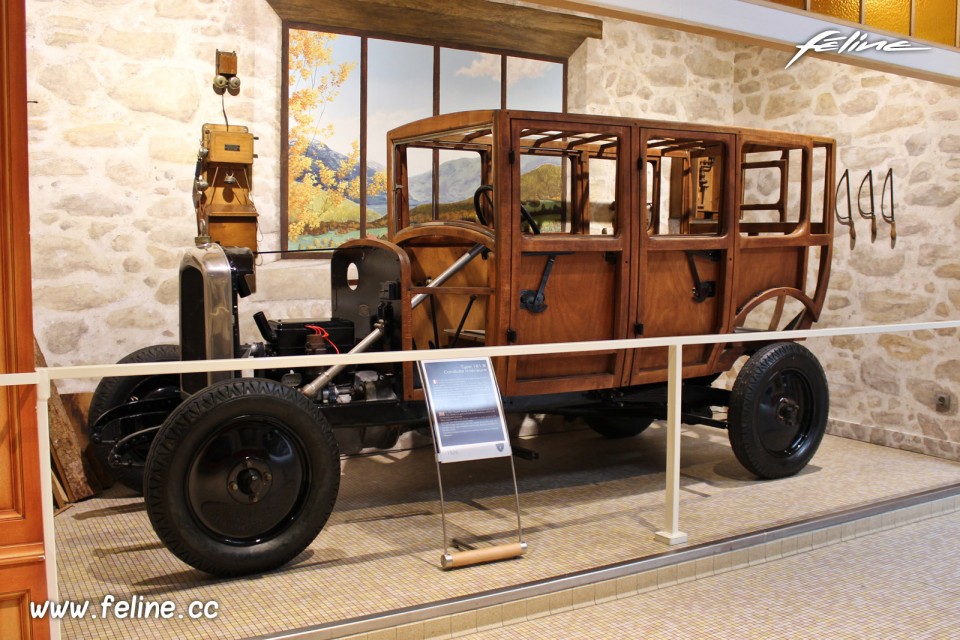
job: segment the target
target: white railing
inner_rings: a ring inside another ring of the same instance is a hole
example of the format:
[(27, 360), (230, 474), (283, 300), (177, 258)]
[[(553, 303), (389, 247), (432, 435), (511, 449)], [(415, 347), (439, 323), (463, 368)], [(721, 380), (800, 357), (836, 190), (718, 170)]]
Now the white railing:
[[(759, 332), (545, 344), (328, 355), (296, 356), (179, 362), (89, 365), (40, 368), (30, 373), (0, 374), (0, 387), (36, 385), (41, 485), (44, 515), (44, 541), (49, 599), (58, 600), (58, 581), (56, 567), (48, 405), (53, 380), (165, 374), (330, 366), (335, 364), (352, 365), (477, 357), (496, 357), (587, 352), (592, 351), (668, 347), (668, 405), (664, 528), (655, 534), (657, 540), (669, 544), (685, 543), (689, 537), (679, 529), (680, 409), (681, 405), (682, 353), (684, 346), (723, 343), (762, 342), (843, 336), (943, 330), (960, 328), (960, 320), (921, 323), (829, 328), (798, 331)], [(52, 639), (61, 638), (59, 620), (50, 619)]]

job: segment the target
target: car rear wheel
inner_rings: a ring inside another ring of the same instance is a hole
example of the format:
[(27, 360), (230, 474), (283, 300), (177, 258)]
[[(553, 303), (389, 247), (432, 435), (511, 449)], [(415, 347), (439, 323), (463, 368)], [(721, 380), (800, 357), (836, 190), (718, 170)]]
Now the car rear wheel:
[(762, 347), (743, 366), (732, 388), (729, 415), (729, 437), (734, 453), (743, 466), (761, 478), (780, 478), (794, 475), (806, 466), (817, 450), (825, 432), (829, 406), (829, 394), (824, 371), (814, 355), (803, 346), (795, 343), (776, 343)]

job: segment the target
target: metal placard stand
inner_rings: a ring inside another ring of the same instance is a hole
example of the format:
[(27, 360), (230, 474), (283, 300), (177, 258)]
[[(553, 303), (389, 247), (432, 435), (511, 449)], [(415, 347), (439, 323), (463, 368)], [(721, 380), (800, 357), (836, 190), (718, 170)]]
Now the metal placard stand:
[[(518, 488), (506, 424), (498, 389), (489, 357), (451, 360), (420, 361), (420, 371), (434, 438), (440, 501), (444, 552), (441, 558), (441, 568), (448, 569), (518, 557), (525, 553), (527, 546), (523, 540)], [(510, 464), (517, 513), (517, 542), (451, 553), (448, 544), (441, 466), (446, 463), (492, 458), (506, 457)]]

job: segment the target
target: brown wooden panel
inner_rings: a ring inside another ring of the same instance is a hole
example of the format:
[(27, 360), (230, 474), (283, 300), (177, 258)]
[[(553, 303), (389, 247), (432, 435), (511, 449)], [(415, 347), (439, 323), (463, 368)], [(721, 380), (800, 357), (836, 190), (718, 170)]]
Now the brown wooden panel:
[[(645, 160), (662, 158), (668, 147), (692, 154), (683, 164), (709, 167), (702, 176), (699, 171), (671, 177), (683, 179), (671, 191), (671, 195), (682, 194), (682, 198), (672, 204), (671, 210), (653, 211), (654, 217), (681, 214), (679, 235), (658, 235), (658, 225), (642, 225), (635, 244), (636, 252), (632, 305), (635, 322), (642, 326), (641, 336), (650, 337), (720, 333), (730, 328), (733, 261), (735, 254), (735, 226), (740, 188), (738, 133), (728, 128), (653, 124), (648, 129), (642, 122), (637, 139)], [(667, 371), (666, 349), (637, 349), (631, 355), (626, 381), (632, 385), (665, 380)], [(688, 346), (683, 349), (684, 376), (706, 375), (711, 372), (721, 346)], [(694, 296), (695, 281), (714, 283), (715, 295), (698, 302)], [(641, 199), (637, 206), (645, 211), (649, 176), (645, 169), (639, 177)], [(701, 197), (701, 177), (712, 181), (714, 192), (708, 201)], [(714, 160), (706, 165), (699, 165), (704, 156)], [(655, 180), (650, 190), (659, 188)], [(661, 175), (661, 180), (668, 180), (671, 176)], [(680, 163), (671, 162), (672, 169)]]
[[(595, 374), (585, 375), (581, 374), (569, 376), (544, 378), (540, 377), (529, 380), (523, 380), (515, 378), (517, 359), (511, 358), (507, 376), (514, 375), (505, 387), (505, 395), (517, 396), (588, 391), (592, 390), (611, 389), (619, 386), (619, 374)], [(589, 354), (580, 353), (575, 357), (582, 357)], [(622, 362), (622, 356), (618, 356), (617, 363)]]
[[(444, 335), (446, 329), (457, 329), (472, 294), (482, 291), (491, 291), (489, 261), (478, 256), (459, 272), (453, 276), (439, 289), (444, 291), (433, 296), (433, 301), (428, 300), (413, 311), (411, 327), (412, 337), (419, 349), (426, 349), (428, 340), (433, 341), (433, 323), (430, 315), (435, 315), (442, 346), (446, 346)], [(435, 278), (467, 252), (468, 246), (442, 246), (416, 247), (407, 245), (406, 249), (410, 258), (412, 283), (417, 285), (416, 292), (431, 279)], [(486, 330), (486, 305), (490, 295), (478, 295), (464, 324), (465, 329)]]
[(49, 638), (49, 628), (45, 619), (31, 619), (29, 608), (30, 602), (41, 603), (46, 600), (45, 575), (42, 561), (31, 561), (24, 564), (0, 565), (0, 584), (5, 585), (0, 592), (0, 635), (5, 640), (44, 640)]
[(801, 266), (807, 248), (783, 249), (748, 249), (742, 248), (740, 252), (737, 266), (736, 307), (740, 308), (755, 296), (770, 289), (785, 287), (791, 287), (804, 291), (803, 280), (806, 272)]
[[(521, 254), (519, 276), (510, 293), (510, 303), (514, 306), (512, 323), (517, 332), (519, 344), (528, 344), (604, 340), (617, 338), (620, 322), (617, 311), (622, 309), (620, 288), (622, 264), (618, 258), (609, 262), (604, 253), (590, 251), (557, 255), (544, 292), (545, 310), (538, 313), (519, 307), (519, 290), (538, 291), (549, 256)], [(530, 356), (511, 358), (512, 374), (508, 394), (518, 393), (520, 388), (515, 383), (540, 381), (542, 388), (536, 389), (528, 384), (524, 393), (545, 393), (558, 391), (557, 379), (567, 378), (572, 388), (580, 390), (610, 385), (619, 370), (623, 355), (582, 353), (575, 356)]]
[(608, 375), (615, 370), (617, 360), (615, 353), (579, 353), (574, 356), (568, 354), (542, 355), (534, 357), (518, 357), (516, 379), (522, 381), (542, 380), (550, 378), (561, 378), (585, 376)]
[(323, 28), (356, 32), (466, 47), (504, 50), (532, 56), (567, 59), (587, 37), (602, 38), (602, 22), (596, 19), (480, 0), (324, 0), (267, 0), (283, 20), (294, 23), (316, 25)]
[[(720, 303), (723, 299), (724, 260), (716, 261), (695, 255), (694, 262), (700, 282), (714, 281), (717, 294), (698, 303), (693, 297), (694, 279), (689, 263), (686, 250), (676, 251), (649, 251), (646, 260), (646, 268), (640, 273), (643, 337), (677, 336), (707, 334), (719, 331), (722, 323)], [(634, 355), (634, 371), (665, 370), (667, 361), (662, 349), (639, 349)], [(691, 346), (684, 349), (684, 366), (705, 363), (713, 348)]]
[[(607, 262), (603, 253), (588, 252), (556, 255), (544, 292), (546, 310), (538, 314), (521, 308), (516, 315), (516, 328), (521, 338), (521, 344), (582, 341), (610, 339), (615, 337), (615, 324), (614, 311), (618, 301), (618, 265)], [(540, 286), (548, 256), (544, 255), (522, 255), (519, 289), (536, 291)], [(513, 302), (519, 305), (519, 294)]]
[(28, 592), (16, 592), (7, 594), (0, 594), (0, 627), (6, 636), (13, 638), (25, 638), (30, 637), (27, 632), (28, 626)]
[(8, 545), (0, 546), (0, 567), (25, 566), (36, 562), (44, 555), (43, 542), (35, 542), (26, 544)]
[[(634, 355), (634, 366), (637, 370), (631, 383), (640, 384), (654, 380), (666, 380), (666, 375), (668, 364), (668, 347), (651, 347), (636, 351)], [(712, 345), (686, 345), (682, 351), (682, 361), (684, 368), (700, 365), (706, 363), (712, 352)], [(661, 374), (650, 378), (644, 376), (654, 372)]]
[[(5, 437), (0, 437), (0, 522), (13, 519), (18, 520), (23, 519), (23, 501), (22, 466), (20, 462), (22, 450), (18, 430), (5, 429), (3, 430), (9, 434)], [(15, 414), (16, 388), (2, 388), (0, 392), (0, 416), (8, 416)], [(7, 423), (8, 418), (3, 418), (5, 427)]]
[[(462, 330), (473, 332), (470, 340), (462, 337), (457, 342), (458, 348), (493, 344), (485, 339), (491, 335), (491, 307), (494, 300), (496, 253), (491, 250), (486, 257), (478, 256), (436, 290), (424, 287), (478, 243), (492, 248), (493, 240), (491, 231), (472, 223), (428, 224), (404, 228), (392, 238), (404, 251), (409, 260), (409, 277), (406, 281), (413, 285), (404, 288), (405, 301), (420, 293), (434, 293), (415, 309), (409, 310), (406, 301), (404, 307), (409, 316), (405, 324), (404, 349), (428, 349), (431, 342), (438, 343), (440, 347), (449, 347), (462, 320)], [(422, 399), (422, 391), (412, 389), (414, 363), (404, 363), (405, 399)], [(470, 305), (470, 296), (476, 296), (476, 300)], [(436, 321), (436, 333), (434, 329), (434, 317)], [(469, 304), (469, 313), (464, 316)]]
[[(5, 81), (0, 86), (0, 149), (0, 373), (33, 371), (33, 331), (32, 327), (27, 156), (25, 55), (23, 7), (22, 2), (4, 3), (4, 10), (0, 15), (0, 45), (3, 51)], [(8, 486), (3, 492), (4, 500), (0, 507), (0, 540), (5, 544), (21, 544), (43, 539), (39, 489), (39, 461), (35, 407), (35, 390), (31, 387), (15, 387), (0, 390), (0, 472), (5, 473), (1, 481)]]
[[(0, 70), (4, 80), (0, 85), (0, 373), (26, 372), (34, 370), (29, 227), (29, 192), (28, 187), (26, 61), (24, 3), (20, 0), (0, 4)], [(31, 621), (26, 606), (30, 600), (41, 601), (46, 599), (41, 500), (39, 487), (40, 471), (36, 416), (36, 392), (32, 387), (16, 387), (0, 392), (0, 483), (3, 487), (1, 508), (8, 517), (0, 519), (0, 543), (5, 545), (0, 553), (0, 584), (4, 592), (0, 597), (0, 633), (4, 640), (20, 638), (47, 638), (49, 634), (47, 620)]]
[(619, 251), (623, 250), (627, 243), (622, 234), (609, 236), (597, 235), (558, 235), (522, 235), (520, 241), (520, 249), (524, 252), (556, 252), (579, 251), (600, 252)]

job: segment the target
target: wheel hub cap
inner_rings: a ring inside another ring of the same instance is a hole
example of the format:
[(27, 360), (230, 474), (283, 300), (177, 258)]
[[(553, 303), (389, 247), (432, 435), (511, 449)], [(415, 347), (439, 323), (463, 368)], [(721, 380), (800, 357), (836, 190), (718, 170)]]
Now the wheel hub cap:
[(812, 415), (808, 408), (811, 402), (809, 387), (799, 375), (791, 371), (785, 371), (776, 376), (769, 382), (759, 406), (760, 432), (761, 443), (768, 452), (780, 456), (791, 455), (806, 443), (811, 423)]
[(287, 528), (301, 509), (311, 474), (309, 461), (300, 443), (282, 422), (269, 416), (255, 414), (237, 416), (218, 426), (215, 432), (193, 453), (186, 477), (185, 495), (195, 520), (214, 537), (231, 544), (249, 544), (271, 538)]
[(228, 477), (227, 485), (231, 496), (238, 502), (243, 503), (256, 502), (263, 498), (269, 491), (272, 481), (272, 474), (269, 466), (258, 460), (247, 459), (234, 467)]
[(792, 429), (796, 429), (799, 425), (800, 408), (798, 403), (794, 400), (790, 398), (782, 398), (779, 403), (777, 410), (777, 415), (778, 419), (783, 425)]

